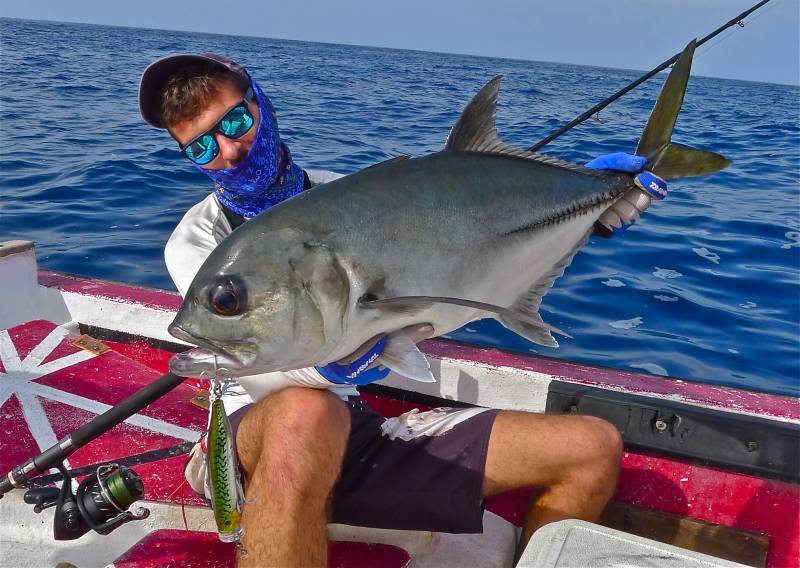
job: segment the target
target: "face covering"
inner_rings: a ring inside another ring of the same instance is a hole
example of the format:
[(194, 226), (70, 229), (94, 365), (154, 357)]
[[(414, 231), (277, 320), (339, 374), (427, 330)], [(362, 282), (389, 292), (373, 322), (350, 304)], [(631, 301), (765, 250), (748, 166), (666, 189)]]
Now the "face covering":
[(233, 168), (212, 170), (197, 168), (215, 182), (217, 200), (231, 211), (246, 218), (250, 218), (292, 196), (302, 191), (304, 187), (304, 171), (293, 162), (288, 147), (281, 142), (274, 107), (255, 81), (251, 79), (251, 83), (260, 113), (260, 119), (256, 135), (249, 151), (243, 162)]

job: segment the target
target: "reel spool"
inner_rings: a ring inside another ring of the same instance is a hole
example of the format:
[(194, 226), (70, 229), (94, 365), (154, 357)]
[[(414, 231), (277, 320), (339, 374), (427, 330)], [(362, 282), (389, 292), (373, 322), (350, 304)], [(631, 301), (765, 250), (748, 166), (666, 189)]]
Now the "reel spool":
[(135, 513), (127, 510), (133, 503), (144, 496), (144, 487), (140, 477), (132, 469), (114, 464), (99, 467), (95, 476), (84, 479), (78, 487), (75, 496), (77, 506), (83, 519), (90, 528), (101, 534), (106, 534), (122, 524), (131, 520), (139, 520), (148, 517), (150, 511), (139, 506)]

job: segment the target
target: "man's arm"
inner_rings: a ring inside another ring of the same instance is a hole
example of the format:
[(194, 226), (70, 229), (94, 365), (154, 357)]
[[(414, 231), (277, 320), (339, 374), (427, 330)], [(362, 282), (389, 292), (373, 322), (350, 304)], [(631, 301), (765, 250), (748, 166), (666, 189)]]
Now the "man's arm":
[(314, 186), (333, 181), (346, 176), (340, 173), (324, 170), (315, 170), (305, 169), (306, 172), (310, 180)]
[(205, 199), (192, 207), (184, 216), (169, 238), (165, 246), (164, 255), (167, 269), (180, 295), (184, 297), (194, 277), (205, 260), (218, 244), (232, 231), (212, 194)]

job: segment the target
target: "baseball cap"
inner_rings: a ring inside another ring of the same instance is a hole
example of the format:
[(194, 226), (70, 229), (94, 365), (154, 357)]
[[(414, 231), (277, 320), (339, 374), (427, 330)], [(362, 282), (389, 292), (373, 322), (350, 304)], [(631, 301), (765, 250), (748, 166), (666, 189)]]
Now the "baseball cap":
[(211, 63), (216, 64), (244, 77), (249, 80), (249, 76), (245, 68), (224, 56), (212, 53), (203, 53), (199, 54), (174, 54), (163, 57), (150, 64), (144, 71), (141, 78), (139, 88), (139, 105), (141, 113), (146, 122), (158, 128), (167, 128), (161, 119), (160, 112), (162, 95), (169, 78), (180, 69), (188, 65), (200, 63)]

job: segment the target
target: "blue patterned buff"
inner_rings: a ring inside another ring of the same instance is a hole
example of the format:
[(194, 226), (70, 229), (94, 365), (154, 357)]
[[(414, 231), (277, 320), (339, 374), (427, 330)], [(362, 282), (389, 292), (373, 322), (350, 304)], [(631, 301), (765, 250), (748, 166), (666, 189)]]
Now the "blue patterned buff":
[(304, 186), (304, 171), (293, 162), (288, 147), (281, 142), (274, 107), (255, 81), (251, 79), (251, 83), (260, 112), (260, 120), (255, 138), (247, 155), (242, 163), (232, 168), (212, 170), (198, 168), (215, 182), (217, 199), (231, 211), (246, 218), (251, 218), (265, 210), (302, 191)]

